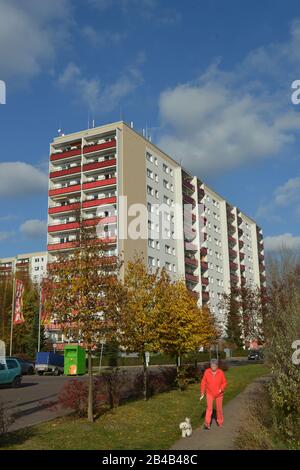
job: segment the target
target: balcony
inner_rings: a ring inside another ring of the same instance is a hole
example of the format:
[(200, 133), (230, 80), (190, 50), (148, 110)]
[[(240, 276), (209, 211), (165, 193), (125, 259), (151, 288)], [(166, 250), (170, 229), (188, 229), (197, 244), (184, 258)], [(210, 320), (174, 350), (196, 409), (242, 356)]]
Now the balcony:
[(101, 162), (93, 162), (84, 164), (82, 170), (83, 168), (83, 172), (86, 172), (92, 170), (103, 168), (111, 167), (115, 167), (116, 165), (116, 160), (114, 157), (113, 159), (105, 160)]
[(245, 272), (246, 267), (244, 266), (246, 265), (240, 265), (240, 268), (241, 272)]
[(117, 200), (116, 196), (111, 197), (103, 198), (99, 199), (95, 199), (87, 201), (84, 201), (82, 204), (82, 208), (87, 208), (94, 207), (102, 205), (116, 204)]
[(201, 247), (200, 251), (200, 255), (202, 256), (206, 256), (208, 251), (209, 250), (205, 247)]
[(77, 185), (72, 185), (65, 187), (61, 188), (51, 189), (49, 191), (49, 196), (54, 196), (63, 194), (67, 194), (81, 191), (81, 184), (75, 184)]
[(209, 292), (203, 291), (202, 292), (202, 301), (207, 302), (209, 301)]
[(241, 250), (244, 246), (244, 243), (241, 239), (239, 242), (239, 247)]
[(192, 214), (192, 222), (195, 222), (196, 220), (196, 215), (194, 214)]
[(230, 268), (233, 270), (237, 270), (238, 268), (238, 264), (232, 262), (228, 263), (230, 264)]
[(196, 203), (195, 203), (194, 199), (189, 196), (185, 194), (183, 194), (183, 199), (184, 203), (190, 204), (194, 206), (195, 206)]
[(264, 258), (265, 259), (263, 254), (259, 253), (259, 260), (262, 262), (264, 262)]
[(240, 236), (241, 237), (242, 236), (244, 232), (243, 231), (240, 227), (238, 230), (239, 237)]
[(116, 147), (116, 140), (114, 139), (108, 142), (105, 142), (101, 144), (92, 145), (88, 145), (83, 148), (83, 153), (85, 154), (89, 154), (94, 152), (108, 149)]
[(62, 213), (66, 212), (73, 211), (80, 209), (80, 202), (76, 203), (74, 203), (65, 205), (49, 207), (48, 212), (51, 216), (51, 214)]
[(48, 251), (56, 251), (60, 250), (73, 249), (80, 246), (78, 241), (68, 241), (70, 242), (54, 243), (49, 243), (48, 246)]
[(207, 222), (207, 218), (203, 216), (200, 216), (200, 222), (202, 226), (202, 227), (206, 226)]
[(229, 248), (229, 255), (231, 259), (232, 257), (232, 259), (237, 257), (237, 251), (236, 251), (231, 248)]
[(198, 260), (195, 258), (193, 258), (185, 257), (185, 264), (191, 265), (197, 267), (198, 265)]
[(190, 182), (185, 179), (183, 179), (182, 182), (184, 187), (185, 187), (194, 192), (195, 188), (194, 187)]
[(74, 149), (58, 153), (51, 154), (50, 159), (50, 161), (55, 161), (67, 158), (81, 155), (81, 148), (76, 148), (78, 149)]
[(244, 260), (245, 256), (245, 254), (240, 252), (240, 259), (241, 261)]
[(111, 216), (109, 217), (98, 217), (91, 219), (85, 219), (84, 222), (84, 226), (88, 227), (97, 225), (98, 223), (105, 224), (105, 225), (114, 223), (117, 221), (117, 217), (115, 216)]
[(186, 273), (185, 276), (186, 280), (187, 280), (194, 283), (198, 283), (199, 281), (199, 280), (198, 276), (192, 275), (194, 274)]
[(228, 236), (228, 240), (231, 245), (235, 245), (236, 243), (236, 239), (230, 235)]
[(235, 220), (235, 216), (231, 213), (233, 212), (227, 211), (227, 218), (230, 223), (233, 223)]
[(109, 179), (105, 179), (92, 182), (83, 183), (82, 187), (84, 191), (85, 190), (92, 189), (100, 187), (115, 185), (116, 183), (116, 178), (107, 178)]
[(239, 216), (238, 215), (237, 220), (238, 225), (241, 225), (243, 221), (241, 217)]
[(209, 279), (207, 277), (203, 277), (201, 278), (202, 284), (202, 285), (207, 286), (209, 285)]
[(76, 174), (81, 172), (81, 165), (77, 165), (73, 167), (72, 168), (54, 171), (50, 172), (50, 179), (62, 177), (64, 176)]
[(239, 280), (237, 276), (233, 274), (230, 274), (230, 279), (232, 284), (238, 284), (238, 280)]
[(75, 230), (80, 228), (80, 223), (78, 222), (70, 222), (66, 223), (63, 223), (51, 225), (48, 226), (48, 233), (57, 232), (61, 232), (65, 230)]
[(198, 188), (198, 198), (200, 202), (204, 197), (205, 193), (203, 188)]
[(202, 271), (206, 271), (208, 268), (208, 263), (203, 261), (201, 263), (201, 267)]

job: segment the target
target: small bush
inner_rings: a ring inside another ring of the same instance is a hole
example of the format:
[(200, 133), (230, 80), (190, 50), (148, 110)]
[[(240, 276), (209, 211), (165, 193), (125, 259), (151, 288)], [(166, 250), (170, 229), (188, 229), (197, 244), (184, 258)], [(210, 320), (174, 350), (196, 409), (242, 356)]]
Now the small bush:
[(82, 417), (87, 415), (88, 395), (88, 386), (86, 382), (79, 381), (75, 379), (67, 382), (64, 386), (58, 396), (58, 405), (64, 409), (70, 409), (74, 411), (77, 416)]
[(97, 400), (99, 403), (99, 398), (104, 399), (111, 409), (118, 406), (122, 401), (125, 390), (127, 383), (127, 371), (121, 371), (117, 368), (113, 368), (102, 375), (97, 378), (95, 388), (97, 391)]

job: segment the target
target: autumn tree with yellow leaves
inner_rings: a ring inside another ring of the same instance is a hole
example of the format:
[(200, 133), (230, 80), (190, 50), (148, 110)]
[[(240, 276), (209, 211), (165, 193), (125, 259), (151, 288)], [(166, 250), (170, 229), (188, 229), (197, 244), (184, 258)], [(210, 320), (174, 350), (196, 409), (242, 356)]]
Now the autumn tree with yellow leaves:
[[(182, 279), (174, 282), (165, 282), (159, 300), (159, 305), (157, 306), (159, 317), (156, 330), (157, 340), (160, 350), (170, 355), (178, 358), (187, 353), (196, 351), (200, 347), (206, 347), (212, 344), (218, 337), (218, 332), (215, 326), (214, 319), (207, 307), (200, 308), (197, 304), (197, 300), (190, 292)], [(179, 367), (179, 360), (177, 364)]]

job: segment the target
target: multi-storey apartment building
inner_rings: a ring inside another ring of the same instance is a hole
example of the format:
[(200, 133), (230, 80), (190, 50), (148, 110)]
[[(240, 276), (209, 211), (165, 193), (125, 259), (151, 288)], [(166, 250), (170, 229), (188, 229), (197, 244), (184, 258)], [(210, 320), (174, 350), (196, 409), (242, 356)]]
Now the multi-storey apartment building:
[(46, 274), (47, 266), (48, 252), (37, 252), (33, 253), (18, 255), (16, 257), (4, 258), (0, 258), (0, 278), (6, 276), (11, 276), (16, 273), (21, 275), (19, 276), (28, 276), (34, 284), (40, 284), (43, 278)]
[(251, 218), (242, 213), (237, 207), (232, 205), (147, 139), (123, 121), (55, 138), (50, 146), (49, 198), (48, 221), (48, 252), (50, 261), (59, 252), (67, 252), (76, 248), (79, 225), (76, 215), (80, 210), (84, 224), (93, 227), (101, 222), (101, 230), (98, 234), (106, 243), (109, 255), (122, 255), (125, 263), (137, 253), (142, 253), (148, 262), (149, 268), (165, 267), (173, 278), (184, 278), (188, 287), (199, 300), (200, 305), (208, 304), (215, 315), (222, 321), (222, 312), (218, 306), (221, 294), (230, 291), (231, 286), (249, 284), (260, 286), (265, 284), (264, 252), (262, 231)]

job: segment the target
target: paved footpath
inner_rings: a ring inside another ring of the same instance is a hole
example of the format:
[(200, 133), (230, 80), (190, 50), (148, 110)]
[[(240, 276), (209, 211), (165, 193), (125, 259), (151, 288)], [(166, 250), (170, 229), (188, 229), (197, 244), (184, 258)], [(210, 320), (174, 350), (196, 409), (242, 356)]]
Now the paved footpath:
[(170, 448), (173, 450), (232, 450), (236, 449), (235, 442), (241, 423), (245, 422), (249, 404), (255, 395), (255, 391), (260, 384), (264, 383), (269, 379), (265, 376), (256, 379), (246, 387), (244, 391), (227, 403), (224, 407), (224, 424), (222, 428), (219, 428), (216, 424), (214, 419), (210, 430), (204, 430), (202, 426), (194, 430), (192, 436), (188, 438), (181, 438)]

